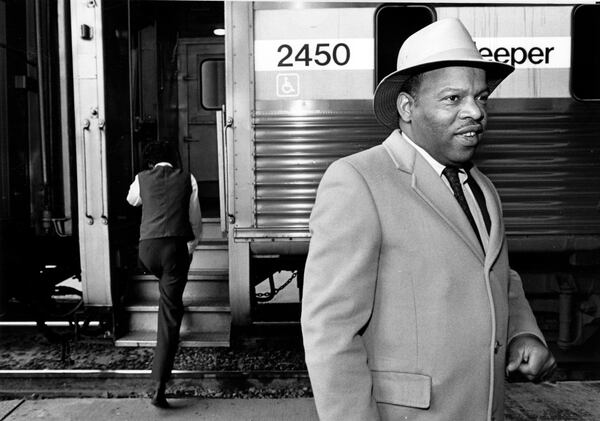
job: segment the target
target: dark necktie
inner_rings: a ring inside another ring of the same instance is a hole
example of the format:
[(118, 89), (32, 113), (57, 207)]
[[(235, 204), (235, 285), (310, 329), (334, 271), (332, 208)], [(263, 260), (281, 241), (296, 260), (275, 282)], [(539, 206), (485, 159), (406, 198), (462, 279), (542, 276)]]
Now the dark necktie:
[(489, 235), (491, 228), (491, 220), (487, 208), (484, 195), (481, 189), (473, 177), (470, 176), (469, 170), (468, 166), (464, 168), (467, 173), (467, 182), (475, 198), (480, 210), (483, 217), (487, 232)]
[(454, 196), (458, 202), (466, 216), (474, 231), (483, 249), (484, 249), (482, 241), (480, 237), (478, 229), (474, 219), (467, 202), (458, 173), (459, 169), (456, 167), (450, 166), (446, 166), (442, 173), (448, 180), (454, 194)]

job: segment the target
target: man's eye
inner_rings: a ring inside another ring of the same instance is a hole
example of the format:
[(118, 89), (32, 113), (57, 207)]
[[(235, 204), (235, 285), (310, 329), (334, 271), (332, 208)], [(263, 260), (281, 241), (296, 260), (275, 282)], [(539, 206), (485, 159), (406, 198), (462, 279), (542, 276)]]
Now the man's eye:
[(455, 102), (459, 100), (459, 96), (457, 95), (450, 95), (445, 98), (446, 100), (451, 102)]

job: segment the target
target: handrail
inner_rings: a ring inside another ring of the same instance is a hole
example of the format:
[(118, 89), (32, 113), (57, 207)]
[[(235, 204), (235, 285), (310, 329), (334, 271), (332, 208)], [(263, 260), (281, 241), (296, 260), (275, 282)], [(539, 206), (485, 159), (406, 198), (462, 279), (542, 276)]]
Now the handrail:
[(228, 230), (227, 216), (228, 218), (227, 206), (228, 204), (227, 195), (227, 138), (226, 133), (227, 127), (224, 122), (225, 109), (223, 105), (223, 109), (216, 111), (217, 137), (218, 170), (219, 192), (220, 213), (221, 229), (222, 233)]
[(104, 225), (108, 225), (108, 219), (106, 206), (107, 199), (106, 197), (107, 193), (104, 187), (105, 165), (105, 150), (104, 152), (105, 144), (105, 122), (102, 118), (98, 122), (98, 127), (100, 135), (100, 143), (99, 147), (100, 159), (100, 179), (101, 201), (101, 220)]
[(83, 175), (82, 186), (84, 201), (84, 214), (87, 219), (87, 223), (91, 226), (94, 222), (94, 218), (89, 214), (88, 202), (87, 187), (87, 167), (86, 138), (85, 133), (90, 130), (90, 120), (85, 118), (82, 122), (82, 131), (81, 135), (82, 147), (82, 163)]
[[(230, 117), (226, 119), (224, 126), (224, 148), (225, 170), (225, 177), (226, 185), (225, 183), (226, 206), (226, 215), (228, 224), (235, 224), (235, 217), (233, 209), (231, 207), (234, 202), (233, 193), (233, 189), (229, 183), (234, 178), (232, 165), (231, 167), (230, 163), (230, 154), (229, 144), (227, 141), (227, 130), (233, 128), (233, 118)], [(225, 116), (225, 109), (222, 115)], [(232, 157), (231, 161), (233, 161)]]

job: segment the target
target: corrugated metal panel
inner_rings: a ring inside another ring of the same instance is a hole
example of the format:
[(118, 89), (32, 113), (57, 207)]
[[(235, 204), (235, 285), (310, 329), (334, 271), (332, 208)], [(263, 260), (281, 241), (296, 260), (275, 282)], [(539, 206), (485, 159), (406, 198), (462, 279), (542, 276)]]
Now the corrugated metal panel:
[[(484, 145), (478, 151), (477, 165), (494, 181), (503, 201), (506, 228), (508, 235), (600, 235), (600, 106), (568, 100), (495, 100), (490, 105), (490, 119)], [(255, 208), (256, 228), (306, 227), (319, 181), (326, 168), (333, 160), (380, 143), (387, 136), (387, 130), (378, 125), (370, 112), (350, 114), (332, 113), (325, 116), (295, 117), (291, 114), (257, 114), (255, 121), (255, 178), (256, 185)]]
[(493, 103), (485, 144), (478, 153), (478, 165), (494, 182), (502, 199), (507, 233), (513, 235), (544, 234), (549, 235), (600, 235), (600, 105), (588, 103), (580, 103), (570, 100), (506, 100)]
[(313, 115), (295, 116), (291, 114), (281, 114), (271, 115), (258, 113), (255, 119), (255, 186), (256, 190), (255, 209), (256, 226), (260, 228), (273, 227), (307, 227), (318, 184), (325, 170), (331, 162), (341, 157), (363, 150), (380, 143), (386, 134), (386, 130), (378, 125), (370, 113), (359, 114), (333, 113), (326, 115)]

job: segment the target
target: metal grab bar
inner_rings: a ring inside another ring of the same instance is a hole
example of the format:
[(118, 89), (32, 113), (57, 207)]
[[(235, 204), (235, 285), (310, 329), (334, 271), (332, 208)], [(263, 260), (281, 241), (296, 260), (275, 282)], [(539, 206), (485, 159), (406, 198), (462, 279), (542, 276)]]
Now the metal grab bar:
[[(230, 159), (231, 152), (227, 140), (227, 130), (233, 127), (233, 118), (229, 117), (226, 121), (224, 127), (224, 149), (225, 171), (225, 179), (226, 183), (225, 185), (226, 207), (226, 214), (229, 224), (235, 224), (235, 218), (234, 211), (232, 208), (234, 202), (233, 189), (229, 183), (234, 179), (233, 167), (228, 163), (233, 162), (233, 158)], [(222, 113), (225, 117), (225, 112)]]
[(100, 155), (100, 178), (101, 200), (101, 220), (104, 225), (108, 225), (108, 219), (106, 206), (107, 200), (107, 192), (104, 187), (105, 164), (105, 150), (104, 152), (105, 144), (105, 120), (101, 119), (98, 122), (98, 127), (100, 135), (100, 143), (99, 147)]
[(83, 176), (83, 180), (82, 184), (83, 188), (84, 206), (84, 214), (87, 219), (87, 223), (91, 226), (94, 222), (94, 218), (89, 214), (88, 202), (87, 187), (87, 167), (86, 163), (87, 159), (86, 146), (86, 138), (85, 134), (90, 128), (90, 120), (85, 118), (82, 122), (82, 131), (81, 135), (82, 147), (82, 158)]
[(227, 229), (227, 199), (226, 194), (227, 194), (226, 149), (226, 127), (224, 123), (224, 109), (216, 111), (217, 139), (218, 169), (219, 195), (221, 231), (226, 233)]

